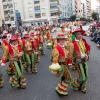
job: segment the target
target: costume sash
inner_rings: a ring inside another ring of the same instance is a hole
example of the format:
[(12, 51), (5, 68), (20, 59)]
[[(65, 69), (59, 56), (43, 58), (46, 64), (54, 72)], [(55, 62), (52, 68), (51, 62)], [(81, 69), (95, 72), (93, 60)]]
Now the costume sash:
[(57, 47), (56, 45), (56, 49), (60, 52), (59, 53), (63, 58), (65, 55), (64, 51), (59, 45)]

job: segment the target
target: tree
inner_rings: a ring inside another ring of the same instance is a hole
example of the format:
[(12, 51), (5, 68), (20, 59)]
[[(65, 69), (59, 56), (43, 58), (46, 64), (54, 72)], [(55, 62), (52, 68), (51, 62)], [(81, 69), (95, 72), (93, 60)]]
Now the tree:
[(86, 21), (89, 22), (92, 20), (89, 18), (88, 17)]
[(81, 17), (80, 20), (82, 21), (86, 21), (87, 19), (83, 17)]
[(99, 20), (99, 14), (97, 12), (93, 12), (92, 14), (92, 18), (95, 20)]
[(75, 21), (76, 19), (76, 15), (73, 15), (70, 17), (71, 21)]

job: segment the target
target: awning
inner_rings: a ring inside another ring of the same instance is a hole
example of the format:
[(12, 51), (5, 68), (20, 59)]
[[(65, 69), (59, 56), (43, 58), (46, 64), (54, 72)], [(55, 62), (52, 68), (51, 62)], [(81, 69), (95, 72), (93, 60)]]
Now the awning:
[(52, 7), (54, 7), (58, 5), (57, 3), (54, 3), (49, 5)]

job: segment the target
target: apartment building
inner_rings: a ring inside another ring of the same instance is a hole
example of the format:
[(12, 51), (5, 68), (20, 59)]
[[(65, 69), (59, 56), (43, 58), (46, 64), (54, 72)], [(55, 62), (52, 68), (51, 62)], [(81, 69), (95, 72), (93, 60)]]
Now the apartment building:
[(86, 5), (85, 3), (81, 3), (81, 9), (82, 13), (81, 11), (81, 17), (87, 18)]
[(87, 18), (91, 18), (91, 0), (86, 0), (86, 6)]
[(100, 15), (100, 0), (95, 0), (97, 1), (96, 8), (96, 13), (97, 11)]
[(52, 22), (56, 23), (55, 22), (57, 23), (58, 19), (61, 18), (66, 18), (68, 17), (69, 19), (69, 13), (67, 13), (67, 0), (57, 0), (59, 1), (53, 0), (2, 0), (3, 8), (4, 16), (5, 20), (5, 24), (9, 26), (12, 25), (16, 24), (15, 23), (16, 18), (15, 15), (16, 12), (20, 12), (23, 24), (32, 25), (38, 24), (39, 25), (44, 24), (46, 22), (52, 23)]
[(4, 22), (4, 17), (2, 5), (2, 1), (0, 0), (0, 28)]

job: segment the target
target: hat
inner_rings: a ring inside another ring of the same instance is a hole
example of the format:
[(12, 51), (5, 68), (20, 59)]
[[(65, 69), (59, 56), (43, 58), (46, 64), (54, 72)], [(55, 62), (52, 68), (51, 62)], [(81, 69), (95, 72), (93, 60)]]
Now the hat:
[(34, 32), (31, 32), (30, 35), (33, 36), (34, 34)]
[(30, 37), (29, 34), (24, 34), (24, 38), (26, 38)]
[(18, 31), (15, 32), (16, 35), (20, 35), (20, 32)]
[(2, 36), (7, 36), (7, 34), (10, 34), (5, 30), (4, 29)]
[(87, 36), (85, 35), (85, 31), (80, 28), (76, 28), (72, 33), (72, 41), (74, 41), (77, 33), (80, 32), (81, 32), (83, 36)]
[(65, 39), (65, 35), (63, 34), (58, 34), (56, 38), (57, 39)]
[(14, 41), (18, 39), (14, 36), (11, 36), (11, 39), (9, 40)]
[(26, 37), (30, 37), (28, 32), (26, 31), (24, 32), (23, 33), (23, 37), (25, 38)]
[(81, 32), (82, 34), (82, 36), (85, 31), (80, 28), (77, 28), (71, 33), (74, 34), (78, 32)]

